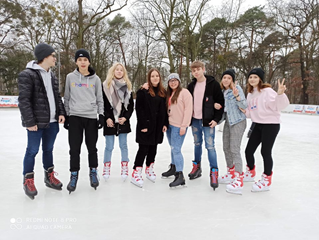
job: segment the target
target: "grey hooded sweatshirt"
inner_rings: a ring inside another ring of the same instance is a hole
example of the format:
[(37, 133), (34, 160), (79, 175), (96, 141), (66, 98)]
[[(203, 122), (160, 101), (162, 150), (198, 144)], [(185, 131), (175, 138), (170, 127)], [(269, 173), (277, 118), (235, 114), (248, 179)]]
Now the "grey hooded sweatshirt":
[(50, 123), (58, 121), (55, 118), (56, 112), (56, 108), (54, 94), (53, 90), (52, 81), (51, 70), (47, 71), (37, 64), (37, 61), (33, 61), (35, 60), (28, 62), (26, 68), (34, 69), (39, 71), (42, 77), (43, 82), (46, 90), (49, 104), (50, 110)]
[(94, 68), (89, 67), (90, 74), (86, 76), (82, 75), (77, 69), (67, 75), (66, 79), (64, 99), (64, 104), (67, 116), (76, 116), (88, 118), (93, 119), (97, 119), (97, 114), (104, 114), (104, 107), (102, 91), (102, 87), (100, 78), (95, 74)]

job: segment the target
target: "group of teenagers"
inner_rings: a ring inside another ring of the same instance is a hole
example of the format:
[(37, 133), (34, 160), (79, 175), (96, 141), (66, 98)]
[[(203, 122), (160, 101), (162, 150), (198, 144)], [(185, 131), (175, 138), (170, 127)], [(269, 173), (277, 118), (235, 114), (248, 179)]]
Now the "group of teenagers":
[[(171, 73), (167, 78), (167, 89), (164, 88), (162, 76), (157, 68), (148, 70), (147, 81), (136, 93), (135, 107), (133, 99), (132, 86), (124, 65), (116, 62), (108, 71), (106, 80), (102, 82), (90, 65), (91, 61), (89, 52), (84, 49), (77, 50), (75, 54), (76, 69), (67, 75), (63, 102), (59, 93), (58, 81), (49, 68), (56, 66), (55, 48), (45, 43), (39, 43), (34, 50), (35, 60), (28, 63), (26, 69), (20, 73), (18, 78), (19, 96), (19, 106), (23, 126), (27, 129), (27, 147), (23, 163), (23, 187), (26, 195), (33, 199), (38, 194), (34, 182), (34, 171), (35, 159), (42, 141), (44, 180), (46, 186), (58, 190), (62, 190), (62, 184), (55, 176), (53, 160), (53, 147), (59, 128), (58, 123), (63, 124), (68, 131), (68, 139), (70, 150), (70, 180), (67, 186), (68, 193), (75, 192), (79, 176), (81, 147), (84, 136), (88, 154), (90, 185), (95, 189), (99, 186), (97, 149), (98, 129), (104, 128), (105, 145), (102, 177), (106, 180), (110, 179), (111, 172), (112, 154), (116, 136), (121, 150), (121, 176), (124, 181), (129, 176), (127, 135), (131, 132), (130, 119), (134, 110), (137, 116), (136, 137), (138, 147), (131, 176), (131, 182), (138, 187), (143, 187), (143, 167), (145, 161), (145, 177), (154, 183), (156, 179), (154, 168), (158, 144), (162, 144), (165, 131), (171, 150), (171, 162), (167, 171), (162, 173), (162, 178), (175, 177), (169, 187), (185, 186), (183, 154), (181, 150), (189, 125), (194, 138), (194, 152), (193, 167), (188, 176), (191, 181), (202, 176), (202, 145), (205, 141), (210, 168), (210, 186), (215, 190), (221, 182), (226, 184), (226, 192), (242, 195), (243, 181), (254, 182), (256, 173), (254, 154), (260, 144), (264, 164), (262, 178), (251, 186), (253, 192), (268, 191), (271, 185), (273, 170), (272, 148), (280, 128), (280, 111), (288, 105), (289, 101), (285, 93), (286, 88), (283, 81), (278, 80), (278, 92), (274, 91), (269, 84), (264, 83), (264, 71), (260, 68), (254, 68), (249, 72), (247, 87), (248, 94), (246, 99), (243, 89), (235, 82), (235, 70), (229, 69), (224, 72), (220, 83), (211, 76), (205, 75), (205, 64), (200, 61), (193, 61), (190, 67), (193, 78), (187, 89), (182, 87), (180, 76), (176, 73)], [(223, 147), (228, 173), (219, 175), (215, 145), (215, 128), (224, 121)], [(250, 136), (245, 151), (247, 165), (244, 173), (240, 149), (242, 139), (246, 126), (246, 117), (250, 117), (253, 123)]]

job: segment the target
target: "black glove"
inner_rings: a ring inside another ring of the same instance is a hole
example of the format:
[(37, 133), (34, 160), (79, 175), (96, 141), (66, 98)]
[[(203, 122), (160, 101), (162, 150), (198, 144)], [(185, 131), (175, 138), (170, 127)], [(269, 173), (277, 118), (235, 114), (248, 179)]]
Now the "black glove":
[(69, 116), (65, 116), (64, 128), (68, 130), (69, 128)]
[(104, 115), (100, 114), (99, 113), (98, 125), (98, 129), (104, 128), (103, 127), (105, 123), (104, 120)]

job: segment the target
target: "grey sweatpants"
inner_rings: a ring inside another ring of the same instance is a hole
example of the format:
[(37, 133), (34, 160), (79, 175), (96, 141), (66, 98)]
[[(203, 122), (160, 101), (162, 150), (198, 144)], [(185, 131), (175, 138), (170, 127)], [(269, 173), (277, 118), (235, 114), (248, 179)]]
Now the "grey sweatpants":
[(228, 168), (232, 168), (235, 164), (235, 171), (242, 173), (242, 161), (240, 149), (242, 139), (244, 132), (246, 128), (246, 119), (234, 125), (230, 126), (229, 122), (228, 121), (227, 114), (226, 117), (223, 133), (223, 150), (224, 152), (227, 165)]

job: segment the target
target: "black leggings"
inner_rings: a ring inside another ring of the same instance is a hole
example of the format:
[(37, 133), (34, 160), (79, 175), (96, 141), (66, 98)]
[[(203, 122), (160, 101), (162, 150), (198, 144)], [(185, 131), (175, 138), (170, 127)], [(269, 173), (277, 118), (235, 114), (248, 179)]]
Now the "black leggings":
[(155, 162), (155, 158), (157, 151), (157, 144), (155, 145), (147, 145), (139, 144), (139, 148), (137, 153), (136, 156), (133, 169), (134, 169), (137, 167), (142, 167), (144, 162), (145, 156), (146, 158), (146, 166), (150, 166), (151, 164), (151, 163)]
[(247, 163), (247, 165), (250, 169), (250, 170), (254, 168), (255, 163), (254, 154), (256, 150), (261, 142), (261, 153), (263, 158), (264, 164), (264, 173), (269, 177), (272, 173), (273, 163), (272, 154), (272, 150), (275, 140), (280, 129), (280, 124), (262, 124), (256, 123), (254, 128), (249, 139), (245, 150), (245, 154)]

